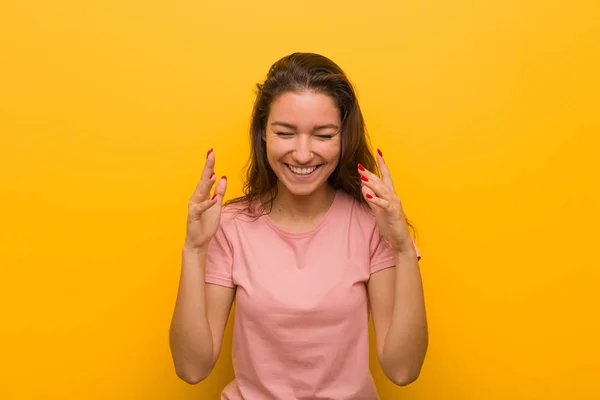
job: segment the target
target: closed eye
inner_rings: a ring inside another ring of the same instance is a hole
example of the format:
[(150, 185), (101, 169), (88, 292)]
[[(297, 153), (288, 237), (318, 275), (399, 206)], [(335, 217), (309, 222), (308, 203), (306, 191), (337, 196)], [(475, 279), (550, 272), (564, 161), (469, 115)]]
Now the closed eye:
[(318, 138), (323, 139), (330, 139), (335, 135), (316, 135)]
[(293, 136), (293, 133), (289, 132), (277, 132), (275, 133), (277, 136), (286, 137)]

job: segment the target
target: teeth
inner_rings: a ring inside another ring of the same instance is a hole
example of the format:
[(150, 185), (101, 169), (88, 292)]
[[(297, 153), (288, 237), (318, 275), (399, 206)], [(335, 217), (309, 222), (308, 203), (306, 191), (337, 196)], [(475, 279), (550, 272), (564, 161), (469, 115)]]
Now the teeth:
[(290, 166), (289, 165), (290, 170), (294, 173), (300, 175), (307, 175), (313, 172), (316, 168), (316, 165), (315, 167), (305, 168), (298, 168)]

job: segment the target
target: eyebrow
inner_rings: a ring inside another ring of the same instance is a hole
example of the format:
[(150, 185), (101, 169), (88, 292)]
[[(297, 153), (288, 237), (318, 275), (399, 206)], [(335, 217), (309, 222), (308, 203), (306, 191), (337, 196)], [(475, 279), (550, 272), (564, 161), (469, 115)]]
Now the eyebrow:
[[(313, 131), (332, 128), (333, 129), (339, 129), (339, 126), (335, 124), (326, 124), (324, 125), (317, 125), (313, 127)], [(275, 121), (270, 124), (272, 125), (276, 125), (285, 127), (296, 130), (298, 128), (295, 125), (279, 121)]]

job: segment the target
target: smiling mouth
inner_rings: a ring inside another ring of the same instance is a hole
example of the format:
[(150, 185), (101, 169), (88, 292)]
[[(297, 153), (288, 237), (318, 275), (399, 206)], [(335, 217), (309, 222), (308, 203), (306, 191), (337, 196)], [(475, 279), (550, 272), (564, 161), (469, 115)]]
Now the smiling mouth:
[(301, 168), (292, 166), (288, 164), (285, 164), (292, 173), (299, 176), (306, 176), (310, 175), (316, 171), (317, 169), (321, 167), (321, 165), (317, 165), (308, 167), (303, 167)]

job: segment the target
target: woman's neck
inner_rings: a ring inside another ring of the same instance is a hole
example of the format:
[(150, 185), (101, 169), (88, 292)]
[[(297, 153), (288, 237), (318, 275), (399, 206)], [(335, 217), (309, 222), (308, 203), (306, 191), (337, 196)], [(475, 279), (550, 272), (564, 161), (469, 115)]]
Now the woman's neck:
[(273, 220), (286, 225), (309, 225), (316, 220), (320, 219), (330, 208), (335, 197), (335, 190), (328, 185), (324, 185), (309, 195), (305, 196), (298, 196), (291, 193), (281, 184), (279, 184), (277, 196), (273, 201), (270, 215)]

